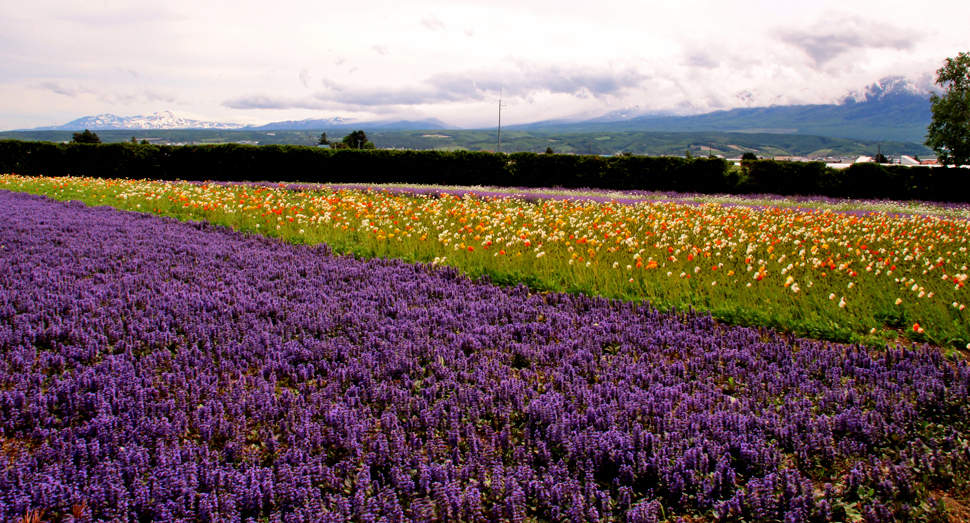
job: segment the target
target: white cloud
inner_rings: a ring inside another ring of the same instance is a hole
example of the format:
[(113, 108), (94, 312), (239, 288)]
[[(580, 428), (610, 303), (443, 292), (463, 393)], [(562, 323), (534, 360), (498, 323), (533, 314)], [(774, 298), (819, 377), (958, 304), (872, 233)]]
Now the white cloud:
[(150, 102), (160, 102), (175, 103), (179, 101), (177, 95), (174, 93), (163, 90), (147, 87), (143, 89), (143, 93), (146, 100)]
[(440, 20), (433, 14), (429, 14), (428, 16), (421, 19), (420, 24), (425, 28), (432, 31), (441, 30), (445, 30), (446, 28), (444, 22)]
[(262, 109), (342, 107), (354, 108), (384, 106), (411, 106), (483, 101), (502, 90), (509, 96), (528, 102), (541, 93), (572, 95), (577, 98), (601, 98), (619, 95), (628, 89), (639, 87), (648, 77), (633, 66), (622, 65), (614, 67), (607, 65), (598, 66), (547, 64), (521, 59), (510, 59), (507, 67), (487, 68), (449, 73), (437, 73), (414, 85), (400, 86), (384, 86), (344, 85), (330, 79), (323, 79), (324, 90), (307, 97), (292, 98), (268, 96), (264, 94), (249, 95), (229, 99), (223, 102), (224, 106), (237, 109)]
[(135, 5), (118, 8), (112, 8), (105, 3), (105, 8), (93, 10), (86, 10), (82, 11), (72, 10), (66, 13), (52, 17), (52, 18), (82, 25), (97, 27), (126, 26), (145, 24), (166, 24), (183, 21), (190, 17), (165, 8), (144, 7)]
[(86, 93), (92, 93), (93, 91), (82, 87), (64, 86), (57, 82), (47, 81), (30, 87), (37, 89), (45, 90), (60, 95), (76, 98), (79, 94)]
[(838, 13), (827, 13), (828, 15), (807, 28), (781, 29), (778, 33), (780, 40), (801, 49), (819, 67), (856, 50), (879, 49), (886, 48), (898, 51), (905, 51), (913, 48), (920, 38), (920, 34), (912, 29), (892, 25), (884, 22), (864, 19), (860, 16), (840, 17)]
[(128, 89), (118, 89), (103, 85), (95, 87), (85, 85), (69, 86), (56, 81), (45, 81), (30, 87), (75, 99), (81, 98), (86, 95), (101, 102), (114, 105), (128, 105), (145, 102), (157, 102), (174, 103), (178, 102), (178, 98), (174, 93), (161, 89), (145, 86)]
[[(824, 103), (889, 75), (928, 76), (967, 45), (964, 23), (940, 23), (926, 12), (946, 12), (948, 21), (970, 20), (970, 2), (883, 0), (877, 13), (869, 0), (808, 4), (791, 0), (741, 0), (727, 4), (708, 0), (656, 4), (626, 0), (530, 2), (515, 0), (474, 0), (451, 3), (372, 1), (366, 13), (308, 0), (282, 0), (273, 6), (256, 0), (167, 1), (164, 5), (139, 6), (114, 0), (82, 4), (65, 0), (38, 0), (34, 2), (8, 2), (0, 16), (0, 115), (16, 115), (17, 126), (34, 117), (39, 125), (49, 125), (52, 115), (82, 116), (110, 112), (121, 115), (148, 114), (176, 105), (213, 120), (251, 123), (330, 116), (356, 117), (411, 111), (410, 118), (436, 117), (459, 126), (490, 121), (500, 87), (507, 93), (509, 123), (582, 114), (592, 116), (627, 107), (662, 109), (688, 104), (704, 109), (791, 103)], [(14, 125), (0, 117), (0, 130)]]

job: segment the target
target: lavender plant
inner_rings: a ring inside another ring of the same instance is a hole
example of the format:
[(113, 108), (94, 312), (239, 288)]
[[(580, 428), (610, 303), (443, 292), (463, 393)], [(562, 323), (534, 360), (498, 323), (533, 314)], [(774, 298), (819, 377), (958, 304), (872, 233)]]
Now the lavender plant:
[(680, 517), (740, 521), (925, 520), (943, 514), (931, 491), (965, 489), (970, 459), (970, 368), (929, 348), (891, 349), (872, 354), (861, 347), (809, 341), (762, 330), (719, 326), (707, 315), (669, 311), (579, 295), (532, 294), (524, 287), (503, 288), (467, 279), (449, 267), (333, 256), (326, 246), (300, 246), (211, 226), (0, 191), (6, 218), (0, 232), (0, 514), (4, 522), (41, 508), (51, 520), (66, 519), (73, 507), (86, 506), (91, 521), (673, 521)]

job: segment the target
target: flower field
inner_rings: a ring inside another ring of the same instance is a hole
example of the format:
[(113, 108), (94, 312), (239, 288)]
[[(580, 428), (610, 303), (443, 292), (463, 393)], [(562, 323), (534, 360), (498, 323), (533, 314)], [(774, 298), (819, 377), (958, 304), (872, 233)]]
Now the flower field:
[(326, 243), (337, 251), (453, 266), (474, 277), (486, 275), (498, 283), (527, 283), (532, 289), (575, 292), (633, 301), (648, 301), (661, 310), (695, 308), (732, 324), (770, 327), (817, 339), (858, 342), (879, 348), (902, 337), (947, 347), (955, 358), (960, 350), (970, 350), (970, 301), (967, 289), (970, 231), (966, 208), (940, 207), (935, 214), (782, 206), (646, 200), (639, 195), (528, 198), (513, 193), (484, 196), (450, 194), (446, 191), (395, 189), (391, 191), (350, 188), (305, 187), (293, 190), (279, 186), (171, 183), (77, 178), (0, 177), (0, 187), (186, 219), (199, 220), (303, 243)]
[[(627, 256), (632, 267), (617, 272), (644, 289), (663, 268), (648, 269), (651, 259), (668, 270), (691, 255), (708, 269), (719, 259), (788, 256), (793, 241), (779, 242), (771, 253), (729, 251), (730, 241), (742, 246), (740, 229), (662, 206), (656, 209), (707, 231), (724, 227), (710, 250), (645, 251), (636, 259), (607, 232), (636, 223), (618, 207), (606, 206), (597, 228), (566, 203), (546, 202), (543, 216), (523, 214), (523, 234), (507, 238), (503, 215), (482, 227), (492, 202), (473, 199), (415, 199), (412, 207), (365, 208), (382, 194), (304, 195), (253, 189), (257, 202), (211, 204), (132, 194), (128, 181), (123, 192), (89, 194), (173, 213), (177, 207), (235, 216), (238, 228), (315, 233), (303, 246), (220, 227), (0, 191), (5, 218), (0, 237), (0, 518), (8, 522), (40, 510), (45, 521), (355, 521), (854, 521), (920, 521), (943, 517), (953, 496), (965, 496), (970, 468), (970, 367), (926, 346), (878, 350), (795, 338), (758, 328), (724, 326), (708, 316), (574, 294), (533, 293), (523, 286), (501, 287), (471, 280), (451, 267), (339, 256), (313, 239), (347, 226), (344, 238), (366, 238), (370, 249), (428, 246), (418, 255), (479, 260), (524, 260), (541, 275), (544, 265), (564, 258), (576, 282), (599, 262), (589, 281), (606, 286), (610, 256)], [(267, 197), (316, 198), (311, 205), (263, 214)], [(735, 271), (744, 288), (779, 279), (772, 268)], [(803, 287), (795, 296), (810, 295), (811, 243), (795, 280)], [(417, 219), (441, 205), (450, 234), (435, 233), (433, 218)], [(687, 288), (713, 277), (703, 270), (669, 280)], [(826, 239), (838, 264), (864, 257)], [(828, 234), (869, 224), (835, 219)], [(864, 285), (836, 266), (828, 274)], [(947, 245), (939, 234), (932, 238), (934, 251)], [(655, 243), (666, 241), (658, 221)], [(186, 186), (178, 191), (217, 191)]]

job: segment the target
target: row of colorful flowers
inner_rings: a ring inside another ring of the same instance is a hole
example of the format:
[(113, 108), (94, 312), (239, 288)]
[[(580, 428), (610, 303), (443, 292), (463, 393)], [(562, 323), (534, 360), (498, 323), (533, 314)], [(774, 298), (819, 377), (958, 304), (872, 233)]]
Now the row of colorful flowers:
[(521, 273), (532, 275), (551, 289), (569, 289), (615, 297), (649, 300), (662, 307), (691, 305), (743, 322), (765, 322), (801, 333), (822, 328), (821, 336), (877, 342), (895, 339), (901, 331), (911, 338), (957, 348), (970, 347), (970, 316), (966, 313), (970, 220), (935, 216), (867, 211), (838, 212), (827, 209), (661, 201), (627, 201), (575, 198), (524, 199), (511, 194), (504, 196), (456, 195), (446, 192), (308, 187), (293, 190), (280, 186), (208, 183), (204, 184), (73, 178), (30, 178), (7, 176), (0, 178), (1, 187), (191, 219), (203, 219), (237, 228), (309, 243), (326, 242), (339, 250), (448, 264), (461, 269), (495, 275)]

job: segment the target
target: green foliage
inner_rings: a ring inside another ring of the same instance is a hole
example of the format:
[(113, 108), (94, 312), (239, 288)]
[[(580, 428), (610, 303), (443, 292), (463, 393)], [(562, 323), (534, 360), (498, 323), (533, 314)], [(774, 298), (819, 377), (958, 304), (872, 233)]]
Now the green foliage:
[(74, 132), (72, 138), (72, 143), (91, 144), (98, 144), (102, 143), (101, 139), (99, 138), (97, 134), (85, 129), (82, 133)]
[(970, 165), (970, 53), (960, 52), (956, 58), (947, 58), (944, 66), (938, 70), (936, 83), (944, 90), (942, 96), (934, 93), (931, 98), (932, 121), (928, 129), (925, 144), (936, 152), (939, 160), (943, 165)]
[(554, 154), (554, 152), (552, 148), (551, 147), (547, 147), (545, 153), (546, 154)]
[(832, 192), (837, 195), (854, 198), (877, 198), (881, 199), (890, 198), (900, 199), (913, 198), (911, 184), (897, 176), (899, 170), (890, 170), (876, 163), (865, 162), (853, 164), (845, 171), (847, 176), (836, 182)]
[(886, 164), (890, 163), (890, 162), (885, 155), (883, 155), (880, 151), (874, 158), (874, 162), (880, 164)]
[(742, 161), (749, 160), (758, 160), (758, 156), (753, 153), (754, 152), (748, 151), (742, 155), (741, 159)]
[(690, 159), (694, 158), (691, 152), (690, 149), (686, 149), (685, 152), (685, 158)]
[(744, 161), (738, 170), (719, 158), (699, 158), (579, 155), (522, 153), (504, 154), (464, 151), (370, 151), (364, 154), (342, 142), (334, 149), (283, 145), (254, 146), (237, 144), (174, 146), (138, 145), (127, 142), (92, 145), (0, 140), (0, 172), (32, 175), (171, 180), (201, 180), (372, 184), (389, 183), (584, 188), (741, 194), (762, 193), (793, 195), (963, 202), (970, 200), (970, 179), (963, 170), (859, 163), (842, 170), (829, 169), (822, 162), (777, 162), (770, 160)]
[(772, 160), (743, 161), (739, 184), (739, 192), (756, 193), (765, 193), (783, 195), (830, 195), (836, 184), (836, 173), (826, 167), (824, 163), (818, 162), (776, 162)]
[(317, 142), (318, 145), (329, 145), (330, 141), (328, 140), (326, 132), (323, 132)]
[(354, 131), (347, 135), (342, 140), (342, 142), (352, 149), (356, 149), (375, 148), (371, 143), (369, 148), (366, 146), (370, 143), (364, 131), (359, 129), (358, 131)]

